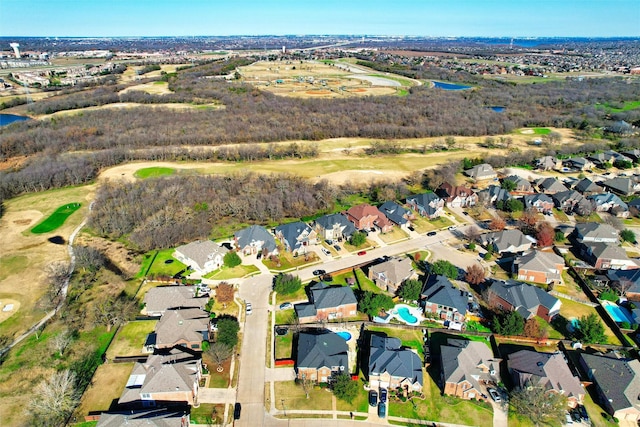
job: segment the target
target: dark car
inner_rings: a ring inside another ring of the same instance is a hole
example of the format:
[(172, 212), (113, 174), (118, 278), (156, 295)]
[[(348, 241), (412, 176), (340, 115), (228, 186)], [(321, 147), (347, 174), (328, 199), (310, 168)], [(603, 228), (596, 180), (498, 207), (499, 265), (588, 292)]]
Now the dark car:
[(387, 389), (385, 388), (380, 388), (380, 402), (384, 404), (387, 400)]
[(318, 269), (320, 270), (315, 270), (313, 271), (313, 275), (317, 276), (321, 276), (327, 273), (325, 272), (327, 271), (323, 270)]
[(241, 404), (238, 402), (236, 402), (234, 408), (234, 420), (239, 420), (241, 415)]
[(377, 406), (378, 398), (378, 393), (374, 390), (370, 390), (369, 393), (369, 405), (373, 407), (375, 407)]
[(463, 211), (463, 214), (467, 216), (470, 214), (466, 211)]
[(585, 407), (582, 405), (578, 405), (577, 409), (580, 414), (581, 418), (587, 422), (590, 422), (589, 417)]
[(335, 244), (334, 243), (333, 247), (336, 251), (340, 251), (341, 249), (341, 247), (339, 245)]
[(386, 416), (386, 406), (384, 403), (380, 403), (378, 406), (378, 416), (381, 418), (385, 418)]
[(427, 235), (428, 236), (434, 236), (438, 233), (434, 231), (430, 231), (432, 232), (428, 232)]
[(581, 417), (578, 411), (578, 410), (575, 409), (570, 412), (570, 414), (572, 419), (576, 422), (581, 422)]
[(415, 231), (415, 228), (414, 227), (410, 225), (411, 226), (406, 227), (411, 231)]

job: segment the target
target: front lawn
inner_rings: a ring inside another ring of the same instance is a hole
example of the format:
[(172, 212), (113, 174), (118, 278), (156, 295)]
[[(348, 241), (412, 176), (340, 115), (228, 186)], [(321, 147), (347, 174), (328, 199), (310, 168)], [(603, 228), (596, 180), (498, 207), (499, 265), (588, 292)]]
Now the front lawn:
[(225, 404), (211, 404), (205, 403), (191, 409), (190, 416), (191, 422), (197, 424), (210, 425), (214, 424), (219, 425), (225, 424), (223, 422)]
[(294, 293), (290, 294), (286, 294), (278, 293), (276, 295), (276, 304), (279, 305), (285, 302), (290, 302), (304, 300), (308, 299), (307, 295), (305, 291), (305, 287), (309, 284), (303, 284), (299, 290)]
[(220, 280), (226, 280), (236, 278), (242, 278), (254, 273), (259, 272), (259, 268), (254, 265), (240, 265), (233, 268), (229, 268), (224, 266), (220, 269), (209, 273), (203, 277), (207, 279)]
[(292, 354), (293, 331), (289, 330), (286, 335), (275, 335), (275, 359), (287, 359), (291, 358)]
[(275, 321), (277, 325), (288, 324), (293, 324), (295, 321), (295, 311), (294, 309), (290, 309), (284, 310), (277, 309), (276, 314)]
[(360, 246), (355, 246), (346, 241), (344, 242), (343, 247), (344, 245), (344, 250), (348, 252), (354, 252), (364, 250), (371, 249), (376, 247), (375, 243), (368, 239), (366, 239), (365, 243), (364, 243)]
[(368, 410), (368, 391), (365, 390), (362, 382), (359, 378), (358, 383), (358, 393), (355, 399), (350, 403), (338, 398), (336, 400), (337, 404), (336, 407), (338, 411), (362, 412), (366, 413)]
[(276, 409), (281, 410), (285, 409), (306, 410), (319, 410), (330, 411), (332, 408), (332, 393), (326, 389), (322, 389), (316, 386), (311, 386), (309, 392), (309, 397), (307, 400), (303, 387), (297, 384), (293, 381), (288, 381), (284, 382), (274, 382), (275, 394), (274, 398)]
[(406, 239), (410, 236), (404, 231), (404, 230), (396, 226), (390, 232), (384, 233), (379, 233), (379, 238), (384, 242), (388, 244), (401, 240)]
[(316, 253), (310, 252), (306, 254), (295, 257), (289, 252), (286, 252), (282, 249), (277, 257), (273, 261), (269, 256), (267, 259), (263, 259), (263, 264), (267, 266), (270, 270), (285, 271), (320, 261)]
[(144, 320), (142, 321), (132, 321), (119, 328), (117, 333), (107, 351), (107, 359), (113, 359), (118, 356), (133, 356), (142, 354), (142, 348), (149, 333), (153, 332), (158, 320)]
[(569, 221), (568, 217), (562, 210), (555, 208), (553, 208), (553, 213), (557, 220), (562, 223), (569, 223)]
[(432, 220), (422, 217), (418, 217), (414, 220), (412, 220), (412, 225), (414, 226), (416, 233), (423, 234), (431, 231), (443, 229), (453, 225), (453, 222), (444, 215), (441, 216)]

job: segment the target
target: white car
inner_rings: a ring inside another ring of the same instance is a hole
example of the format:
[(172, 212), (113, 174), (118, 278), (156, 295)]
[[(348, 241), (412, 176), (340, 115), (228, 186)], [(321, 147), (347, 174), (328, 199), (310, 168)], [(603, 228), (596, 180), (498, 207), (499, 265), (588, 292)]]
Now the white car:
[(248, 315), (252, 314), (252, 307), (251, 303), (246, 303), (246, 314)]
[(323, 247), (322, 246), (321, 250), (325, 255), (330, 256), (330, 251), (327, 249)]
[(501, 398), (499, 393), (498, 393), (496, 389), (492, 388), (489, 388), (488, 391), (490, 395), (495, 402), (501, 402)]

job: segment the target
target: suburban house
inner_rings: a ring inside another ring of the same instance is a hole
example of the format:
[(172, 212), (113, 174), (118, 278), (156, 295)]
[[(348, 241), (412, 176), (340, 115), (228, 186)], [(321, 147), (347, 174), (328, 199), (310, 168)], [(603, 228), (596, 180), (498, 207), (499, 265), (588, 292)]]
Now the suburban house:
[(168, 406), (175, 405), (185, 405), (193, 406), (198, 404), (199, 383), (202, 375), (202, 358), (177, 349), (173, 349), (165, 353), (150, 355), (145, 362), (138, 362), (134, 365), (124, 390), (117, 404), (127, 407), (154, 407), (159, 404)]
[(407, 197), (406, 202), (410, 207), (421, 215), (432, 219), (438, 217), (442, 214), (444, 206), (444, 200), (439, 197), (436, 193), (424, 193)]
[(568, 191), (563, 191), (552, 194), (551, 197), (554, 201), (555, 207), (566, 212), (586, 212), (587, 210), (591, 211), (591, 203), (581, 194), (574, 190), (566, 190)]
[(622, 152), (622, 154), (629, 158), (635, 163), (637, 163), (640, 159), (640, 149), (633, 149)]
[(492, 245), (494, 252), (503, 253), (517, 253), (529, 250), (536, 241), (533, 237), (525, 235), (518, 229), (509, 229), (496, 232), (492, 232), (483, 234), (479, 237), (481, 244), (487, 248)]
[(618, 230), (607, 224), (591, 222), (592, 223), (580, 223), (575, 226), (575, 237), (578, 242), (585, 243), (600, 242), (618, 244)]
[(588, 196), (594, 194), (601, 193), (605, 190), (599, 185), (587, 178), (583, 178), (575, 183), (573, 186), (573, 189), (581, 193), (585, 196)]
[(465, 399), (487, 400), (481, 396), (485, 395), (485, 386), (492, 383), (496, 384), (500, 382), (499, 366), (501, 359), (494, 358), (492, 351), (488, 345), (482, 342), (448, 338), (447, 344), (440, 347), (441, 367), (442, 367), (441, 378), (443, 386), (443, 393)]
[(322, 281), (313, 285), (310, 289), (310, 302), (306, 303), (296, 304), (294, 308), (300, 323), (306, 323), (352, 317), (356, 315), (357, 311), (357, 301), (352, 289), (348, 286), (336, 286), (330, 287)]
[(554, 283), (560, 283), (562, 280), (561, 274), (564, 267), (564, 259), (552, 252), (542, 251), (534, 251), (520, 256), (514, 261), (513, 268), (518, 280), (547, 284)]
[(509, 181), (514, 183), (515, 187), (513, 191), (523, 193), (529, 193), (533, 191), (531, 183), (527, 180), (517, 175), (512, 175), (507, 177), (502, 181)]
[(446, 202), (447, 206), (456, 207), (467, 207), (474, 206), (478, 200), (476, 193), (470, 188), (463, 186), (455, 186), (445, 181), (436, 191), (437, 195)]
[(511, 280), (506, 282), (494, 279), (487, 293), (489, 306), (507, 311), (517, 311), (526, 321), (534, 316), (540, 317), (549, 323), (559, 313), (562, 302), (539, 287)]
[(553, 194), (559, 192), (567, 191), (569, 189), (565, 186), (555, 178), (551, 177), (546, 178), (542, 178), (537, 181), (536, 184), (538, 188), (541, 193), (549, 194)]
[(640, 419), (640, 361), (633, 359), (619, 359), (614, 356), (604, 355), (596, 355), (580, 353), (580, 364), (596, 388), (599, 402), (608, 413), (619, 420), (633, 423), (637, 423)]
[(635, 301), (640, 301), (640, 269), (631, 269), (629, 270), (609, 270), (606, 275), (610, 282), (610, 286), (614, 288), (620, 289), (624, 288), (624, 294), (628, 300)]
[(397, 258), (392, 258), (382, 263), (371, 266), (368, 272), (369, 279), (373, 280), (376, 285), (381, 289), (395, 294), (402, 283), (406, 280), (410, 279), (414, 276), (415, 272), (413, 268), (411, 259), (407, 257), (401, 257)]
[(190, 308), (186, 309), (178, 309), (166, 310), (158, 322), (155, 329), (155, 348), (160, 349), (172, 348), (178, 346), (184, 347), (198, 351), (202, 351), (202, 341), (210, 341), (210, 327), (209, 314), (203, 310), (198, 308)]
[(317, 234), (310, 226), (303, 222), (294, 222), (278, 226), (275, 229), (276, 237), (280, 239), (286, 251), (293, 253), (295, 255), (306, 253), (309, 245), (317, 243)]
[(464, 323), (469, 301), (468, 294), (464, 291), (454, 287), (452, 283), (446, 276), (438, 275), (428, 275), (425, 281), (420, 296), (420, 303), (424, 310), (425, 315), (431, 315), (441, 320)]
[(509, 191), (506, 190), (499, 186), (494, 185), (490, 185), (486, 189), (479, 191), (479, 198), (484, 201), (488, 202), (495, 205), (499, 202), (505, 202), (513, 198)]
[(265, 251), (267, 252), (267, 256), (278, 253), (275, 238), (263, 227), (258, 225), (254, 225), (239, 231), (234, 234), (235, 244), (239, 251), (240, 251), (246, 255), (259, 253)]
[(410, 221), (412, 218), (412, 212), (408, 209), (401, 206), (397, 203), (393, 201), (387, 201), (378, 208), (390, 221), (399, 226), (402, 227), (409, 225)]
[(423, 376), (422, 363), (419, 356), (414, 350), (401, 347), (401, 341), (397, 338), (371, 334), (368, 366), (368, 375), (371, 388), (402, 389), (410, 392), (414, 391), (421, 392), (423, 385)]
[(578, 246), (579, 255), (588, 262), (597, 270), (616, 269), (625, 270), (638, 268), (638, 264), (633, 260), (629, 258), (625, 250), (616, 244), (601, 242), (584, 242)]
[(555, 205), (553, 199), (547, 195), (542, 193), (526, 195), (523, 198), (523, 200), (525, 209), (533, 208), (540, 212), (551, 212)]
[(348, 346), (345, 340), (335, 333), (327, 330), (318, 330), (316, 331), (303, 331), (298, 334), (297, 355), (295, 363), (296, 377), (300, 380), (305, 380), (312, 381), (316, 383), (329, 383), (334, 375), (345, 374), (349, 375), (348, 354)]
[(515, 388), (522, 389), (529, 387), (541, 387), (548, 393), (558, 393), (566, 396), (568, 406), (573, 408), (582, 403), (585, 395), (585, 390), (577, 377), (573, 375), (562, 352), (550, 353), (543, 353), (527, 350), (521, 350), (508, 355), (507, 366)]
[(203, 297), (196, 297), (197, 289), (192, 286), (161, 286), (150, 288), (145, 294), (143, 299), (144, 307), (141, 314), (148, 316), (157, 317), (163, 316), (166, 310), (178, 308), (196, 308), (203, 309), (209, 300), (209, 296)]
[(561, 169), (562, 163), (558, 158), (551, 156), (545, 156), (536, 160), (536, 168), (542, 170), (546, 171), (554, 169)]
[(346, 216), (354, 225), (357, 230), (373, 230), (376, 225), (384, 234), (392, 229), (393, 225), (382, 212), (375, 207), (368, 204), (362, 204), (353, 207), (346, 211)]
[(179, 408), (173, 409), (163, 408), (151, 410), (144, 410), (120, 412), (105, 412), (101, 413), (96, 427), (119, 427), (125, 425), (132, 427), (188, 427), (190, 424), (190, 414), (186, 405), (184, 408)]
[(352, 222), (349, 221), (346, 216), (340, 213), (321, 216), (315, 220), (315, 230), (318, 236), (323, 239), (329, 240), (348, 239), (356, 230)]
[(224, 256), (228, 251), (228, 249), (210, 240), (197, 241), (177, 247), (173, 253), (173, 257), (202, 274), (206, 274), (219, 268), (223, 265), (223, 261)]
[(593, 162), (583, 157), (574, 157), (565, 160), (562, 162), (564, 167), (568, 167), (568, 168), (580, 171), (584, 171), (592, 169), (594, 166)]
[(473, 167), (469, 169), (464, 171), (464, 174), (477, 181), (497, 178), (497, 173), (490, 164), (484, 163), (485, 164), (480, 164)]
[(625, 196), (629, 196), (639, 191), (640, 191), (640, 183), (638, 180), (628, 177), (617, 177), (604, 181), (602, 184), (606, 189), (617, 194)]
[(594, 194), (589, 196), (588, 199), (593, 201), (595, 205), (595, 210), (598, 212), (608, 212), (615, 216), (625, 218), (629, 216), (629, 206), (616, 195), (612, 193), (602, 193), (600, 194)]

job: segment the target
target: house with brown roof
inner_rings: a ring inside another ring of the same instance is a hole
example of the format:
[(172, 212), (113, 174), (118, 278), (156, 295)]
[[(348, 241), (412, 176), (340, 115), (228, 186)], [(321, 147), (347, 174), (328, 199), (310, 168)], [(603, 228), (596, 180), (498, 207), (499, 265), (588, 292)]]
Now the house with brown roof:
[(541, 387), (548, 393), (558, 393), (565, 396), (569, 407), (573, 408), (582, 403), (585, 395), (585, 390), (577, 377), (573, 375), (563, 354), (559, 352), (553, 353), (543, 353), (527, 350), (521, 350), (508, 355), (507, 367), (515, 387), (521, 389), (529, 387)]
[(198, 351), (202, 351), (202, 342), (210, 340), (210, 325), (209, 314), (204, 310), (197, 308), (189, 308), (187, 309), (174, 309), (165, 311), (156, 326), (155, 333), (156, 339), (155, 348), (160, 349), (172, 348), (177, 346), (181, 346)]
[(330, 320), (353, 317), (357, 314), (357, 301), (352, 289), (348, 286), (329, 286), (323, 282), (319, 282), (309, 288), (310, 296), (310, 302), (297, 304), (294, 307), (297, 316), (300, 323), (307, 323)]
[(482, 342), (448, 338), (447, 344), (440, 347), (441, 365), (442, 369), (441, 376), (444, 394), (466, 399), (486, 400), (484, 388), (489, 384), (496, 384), (500, 382), (500, 359), (494, 357), (493, 353), (488, 345)]
[(371, 280), (382, 290), (395, 294), (400, 286), (405, 280), (409, 280), (414, 276), (415, 272), (413, 268), (411, 259), (407, 257), (401, 257), (399, 258), (392, 258), (379, 264), (374, 265), (369, 268), (368, 275)]
[(471, 189), (463, 185), (457, 186), (451, 184), (445, 181), (436, 191), (436, 194), (445, 201), (446, 205), (452, 207), (467, 207), (474, 206), (478, 200), (477, 194)]
[(517, 279), (530, 282), (549, 284), (552, 283), (560, 283), (562, 279), (561, 275), (564, 268), (564, 259), (552, 252), (542, 251), (534, 251), (520, 256), (514, 261), (513, 267), (514, 271), (517, 275)]
[(497, 178), (497, 173), (490, 164), (485, 163), (483, 164), (479, 164), (469, 169), (464, 171), (464, 174), (477, 181)]
[(173, 253), (173, 257), (202, 274), (206, 274), (219, 268), (224, 264), (224, 256), (228, 251), (228, 249), (210, 240), (197, 241), (177, 247)]
[(203, 309), (209, 300), (209, 296), (198, 297), (196, 288), (192, 286), (159, 286), (148, 289), (143, 299), (144, 307), (141, 314), (149, 316), (156, 317), (162, 316), (166, 310), (180, 308), (196, 308)]
[(346, 211), (346, 215), (349, 221), (353, 223), (356, 229), (361, 230), (370, 230), (377, 226), (383, 233), (390, 231), (392, 229), (393, 225), (382, 212), (375, 207), (365, 203), (360, 205), (355, 206)]

